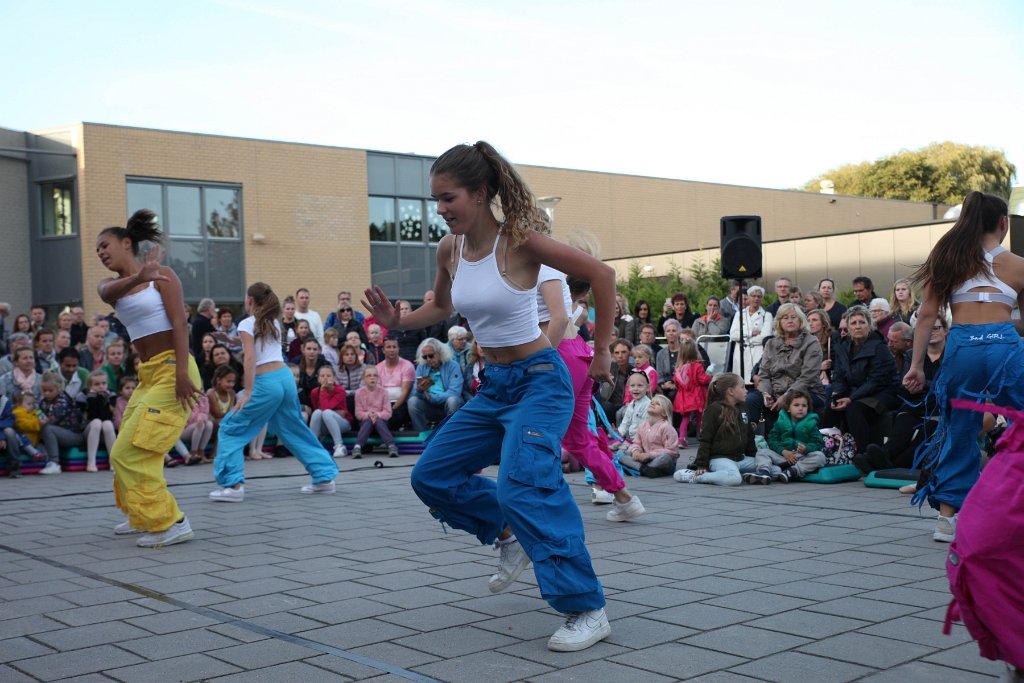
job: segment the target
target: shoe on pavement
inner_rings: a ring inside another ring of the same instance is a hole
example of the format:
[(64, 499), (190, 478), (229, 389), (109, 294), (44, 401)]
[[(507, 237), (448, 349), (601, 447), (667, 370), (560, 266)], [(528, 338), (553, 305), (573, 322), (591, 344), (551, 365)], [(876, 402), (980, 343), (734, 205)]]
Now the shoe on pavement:
[(138, 547), (153, 548), (160, 548), (166, 546), (184, 542), (192, 538), (194, 534), (186, 516), (179, 522), (165, 530), (160, 532), (146, 533), (139, 538), (136, 544)]
[(950, 517), (946, 517), (939, 514), (933, 535), (933, 539), (938, 542), (950, 543), (954, 540), (957, 520), (957, 515)]
[(138, 529), (131, 526), (129, 521), (124, 521), (113, 528), (115, 535), (121, 535), (140, 534), (145, 533), (144, 530)]
[(244, 501), (244, 486), (237, 489), (230, 487), (223, 487), (210, 492), (208, 497), (212, 500), (222, 502), (238, 503)]
[(62, 472), (61, 466), (57, 462), (49, 461), (43, 468), (39, 473), (43, 475), (58, 474)]
[[(771, 481), (771, 477), (769, 473), (759, 469), (758, 471), (744, 476), (743, 480), (748, 483), (755, 484), (768, 485)], [(748, 480), (747, 476), (751, 477)]]
[(790, 471), (788, 468), (782, 470), (777, 476), (776, 474), (775, 480), (779, 482), (784, 484), (789, 482), (791, 478)]
[(334, 479), (326, 482), (307, 484), (301, 487), (300, 492), (304, 494), (336, 494), (336, 485)]
[(611, 628), (603, 608), (581, 613), (575, 613), (567, 615), (566, 621), (551, 637), (548, 642), (548, 650), (560, 652), (571, 652), (583, 650), (590, 647), (611, 634)]
[(347, 456), (348, 452), (346, 446), (343, 444), (337, 444), (334, 449), (333, 454), (333, 458), (342, 458)]
[(498, 572), (490, 577), (488, 584), (489, 590), (493, 593), (498, 593), (508, 588), (529, 565), (531, 561), (521, 544), (516, 540), (499, 545), (495, 542), (495, 547), (500, 550), (500, 555)]
[(645, 509), (638, 497), (634, 494), (627, 503), (614, 502), (612, 508), (606, 515), (607, 520), (613, 522), (619, 522), (633, 519), (645, 513)]
[[(359, 445), (355, 445), (351, 451), (353, 459), (362, 459), (362, 447)], [(341, 457), (336, 455), (335, 455), (335, 457)]]
[(591, 500), (594, 505), (614, 504), (614, 494), (604, 490), (594, 488), (592, 491), (592, 495)]
[(399, 452), (397, 444), (393, 444), (388, 447), (388, 456), (391, 458), (395, 458), (399, 457)]
[(683, 469), (675, 471), (673, 475), (674, 480), (681, 483), (694, 483), (697, 476), (696, 471), (691, 469)]

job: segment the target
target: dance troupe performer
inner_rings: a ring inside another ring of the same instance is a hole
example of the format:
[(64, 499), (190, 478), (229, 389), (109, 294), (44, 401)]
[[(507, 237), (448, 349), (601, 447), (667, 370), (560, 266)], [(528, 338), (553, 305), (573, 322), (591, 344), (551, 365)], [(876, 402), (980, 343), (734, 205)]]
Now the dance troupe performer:
[(902, 383), (912, 394), (924, 390), (923, 364), (933, 324), (941, 308), (949, 304), (954, 322), (949, 331), (940, 372), (931, 387), (940, 417), (935, 433), (921, 446), (914, 466), (932, 469), (927, 483), (917, 491), (913, 500), (920, 506), (926, 499), (939, 513), (933, 539), (951, 543), (955, 538), (957, 514), (970, 490), (980, 476), (981, 455), (976, 441), (984, 418), (979, 412), (951, 409), (950, 399), (990, 400), (1000, 406), (1024, 409), (1024, 346), (1011, 321), (1011, 312), (1024, 287), (1024, 260), (1000, 246), (1009, 229), (1007, 203), (999, 197), (971, 191), (964, 200), (960, 216), (953, 227), (936, 244), (925, 263), (913, 274), (914, 282), (923, 286), (923, 301), (918, 312), (911, 366)]
[[(562, 447), (590, 471), (596, 481), (591, 500), (595, 504), (615, 503), (606, 516), (607, 520), (615, 522), (624, 521), (640, 516), (645, 510), (638, 497), (630, 493), (610, 457), (602, 451), (597, 437), (589, 428), (589, 415), (595, 381), (588, 374), (594, 351), (578, 333), (577, 319), (582, 310), (575, 307), (565, 274), (542, 263), (538, 278), (538, 315), (542, 331), (558, 352), (569, 371), (574, 393), (574, 410), (568, 430), (562, 440)], [(589, 289), (589, 283), (581, 283), (585, 294)], [(593, 250), (583, 250), (593, 256)]]
[(265, 426), (283, 442), (311, 475), (312, 482), (301, 487), (300, 492), (306, 494), (335, 494), (338, 466), (303, 420), (293, 373), (283, 361), (282, 347), (281, 306), (277, 296), (267, 284), (258, 281), (247, 289), (245, 306), (250, 315), (238, 324), (244, 353), (243, 391), (232, 409), (220, 423), (214, 472), (219, 488), (208, 494), (211, 500), (222, 502), (242, 502), (244, 498), (244, 460), (243, 449)]
[[(404, 316), (378, 286), (366, 290), (363, 304), (379, 323), (390, 329), (422, 328), (445, 319), (454, 309), (466, 317), (487, 360), (485, 377), (477, 395), (438, 427), (411, 474), (412, 488), (440, 522), (473, 534), (484, 544), (493, 544), (501, 550), (499, 572), (490, 578), (489, 589), (496, 594), (511, 585), (532, 560), (541, 596), (555, 609), (568, 617), (548, 641), (549, 650), (581, 651), (612, 633), (604, 610), (605, 599), (585, 545), (582, 518), (561, 470), (560, 442), (571, 421), (574, 403), (572, 382), (565, 364), (538, 328), (537, 281), (540, 264), (557, 264), (562, 270), (591, 282), (596, 302), (595, 356), (589, 370), (592, 378), (605, 381), (609, 374), (614, 308), (614, 271), (581, 251), (540, 234), (544, 226), (530, 190), (509, 162), (486, 142), (452, 147), (432, 164), (430, 179), (431, 194), (451, 233), (439, 242), (433, 301)], [(474, 473), (493, 463), (496, 452), (502, 456), (497, 481)], [(505, 223), (499, 223), (491, 209), (498, 196)]]
[[(142, 362), (138, 368), (139, 383), (125, 410), (119, 433), (109, 458), (114, 475), (115, 503), (129, 518), (114, 529), (116, 535), (143, 533), (137, 542), (137, 546), (155, 548), (188, 541), (193, 535), (188, 519), (179, 508), (164, 479), (164, 457), (177, 442), (200, 392), (201, 380), (198, 368), (189, 350), (181, 282), (171, 268), (159, 265), (164, 253), (159, 245), (162, 236), (153, 211), (142, 209), (133, 214), (125, 227), (108, 227), (97, 236), (96, 253), (103, 265), (118, 275), (99, 282), (98, 291), (101, 299), (114, 307), (118, 319), (127, 329)], [(144, 254), (142, 264), (138, 259), (140, 242), (152, 241), (157, 245)]]

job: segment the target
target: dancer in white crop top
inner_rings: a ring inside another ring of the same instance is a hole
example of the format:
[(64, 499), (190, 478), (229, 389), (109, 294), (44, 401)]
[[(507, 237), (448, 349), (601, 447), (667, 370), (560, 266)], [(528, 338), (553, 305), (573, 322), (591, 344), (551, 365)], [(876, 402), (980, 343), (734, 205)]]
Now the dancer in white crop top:
[(181, 283), (172, 269), (160, 265), (164, 253), (159, 246), (146, 253), (141, 264), (138, 259), (140, 242), (147, 241), (159, 243), (162, 237), (153, 212), (145, 209), (134, 213), (125, 227), (112, 227), (101, 231), (96, 240), (96, 252), (103, 265), (118, 276), (102, 280), (97, 289), (102, 300), (115, 307), (122, 322), (127, 326), (142, 362), (139, 368), (139, 384), (124, 413), (120, 430), (110, 456), (114, 477), (115, 502), (129, 519), (114, 530), (118, 534), (143, 533), (137, 543), (141, 547), (159, 547), (185, 541), (193, 536), (192, 528), (167, 488), (163, 473), (164, 456), (175, 444), (200, 393), (201, 380), (195, 361), (189, 351)]
[[(387, 328), (423, 328), (447, 318), (453, 308), (466, 317), (488, 361), (479, 393), (437, 428), (411, 475), (413, 489), (438, 520), (501, 549), (499, 569), (489, 582), (491, 592), (506, 590), (532, 561), (540, 592), (553, 608), (568, 615), (565, 623), (548, 641), (550, 650), (569, 651), (587, 648), (610, 634), (603, 594), (585, 546), (581, 515), (561, 473), (560, 442), (574, 411), (572, 387), (566, 367), (538, 327), (536, 285), (542, 263), (591, 282), (596, 303), (596, 350), (588, 374), (598, 381), (608, 381), (615, 301), (614, 271), (589, 255), (542, 235), (543, 220), (531, 192), (512, 165), (485, 142), (454, 147), (438, 158), (431, 168), (430, 191), (450, 231), (439, 243), (433, 301), (404, 316), (378, 286), (365, 290), (363, 305)], [(492, 464), (497, 453), (502, 458), (496, 481), (474, 473)], [(498, 222), (491, 206), (500, 196), (504, 224)]]

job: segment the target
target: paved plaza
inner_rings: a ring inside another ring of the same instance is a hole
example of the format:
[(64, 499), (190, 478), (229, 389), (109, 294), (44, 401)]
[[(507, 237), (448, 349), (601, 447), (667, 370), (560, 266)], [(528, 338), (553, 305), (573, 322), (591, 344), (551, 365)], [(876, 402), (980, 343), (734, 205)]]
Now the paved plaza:
[(454, 681), (501, 683), (508, 681), (618, 683), (688, 680), (724, 683), (755, 681), (930, 683), (992, 681), (1000, 666), (983, 658), (960, 624), (948, 638), (940, 632), (950, 597), (944, 571), (944, 546), (931, 541), (932, 516), (921, 517), (896, 491), (867, 489), (860, 483), (721, 487), (679, 484), (670, 479), (629, 479), (649, 512), (634, 522), (615, 524), (603, 519), (608, 507), (594, 507), (581, 474), (567, 475), (585, 520), (589, 548), (607, 594), (612, 637), (581, 653), (548, 652), (545, 640), (563, 621), (540, 598), (530, 569), (504, 594), (490, 595), (486, 584), (498, 554), (461, 531), (443, 530), (416, 498), (407, 483), (414, 455), (384, 461), (385, 469), (373, 468), (374, 456), (358, 461), (344, 459), (335, 496), (303, 496), (298, 488), (309, 480), (293, 458), (248, 463), (247, 499), (241, 505), (209, 502), (213, 471), (208, 465), (168, 470), (168, 481), (197, 534), (192, 542), (159, 550), (137, 549), (134, 537), (115, 537), (110, 530), (123, 519), (113, 505), (110, 473), (74, 473), (0, 481), (0, 681), (219, 681)]

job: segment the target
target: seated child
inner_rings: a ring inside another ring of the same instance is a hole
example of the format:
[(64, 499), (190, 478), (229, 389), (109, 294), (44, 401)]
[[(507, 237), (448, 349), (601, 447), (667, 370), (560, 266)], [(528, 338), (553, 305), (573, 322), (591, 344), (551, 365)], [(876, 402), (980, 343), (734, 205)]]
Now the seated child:
[(646, 418), (638, 428), (636, 440), (627, 448), (627, 454), (620, 456), (619, 462), (624, 466), (639, 471), (641, 475), (649, 477), (669, 476), (673, 474), (678, 456), (679, 437), (671, 422), (672, 404), (666, 396), (659, 394), (650, 399)]
[(124, 413), (133, 394), (137, 386), (138, 382), (137, 377), (130, 375), (126, 375), (120, 378), (119, 385), (118, 396), (115, 402), (113, 422), (116, 430), (120, 430)]
[(311, 391), (311, 402), (314, 409), (310, 419), (309, 428), (318, 439), (323, 432), (328, 432), (333, 443), (333, 458), (347, 457), (348, 453), (341, 436), (351, 429), (351, 415), (348, 413), (345, 388), (337, 384), (334, 370), (328, 365), (319, 367), (318, 374), (319, 387)]
[(36, 399), (34, 393), (27, 391), (17, 391), (14, 395), (14, 405), (13, 412), (15, 423), (15, 431), (23, 437), (20, 444), (22, 451), (36, 459), (40, 456), (37, 447), (40, 442), (43, 427), (48, 424), (48, 418), (37, 406)]
[[(236, 394), (234, 388), (237, 378), (237, 372), (229, 365), (222, 365), (217, 367), (212, 376), (211, 381), (212, 386), (206, 393), (209, 410), (209, 417), (213, 425), (213, 436), (215, 437), (221, 421), (233, 407), (236, 401)], [(208, 459), (204, 457), (204, 462)]]
[(709, 386), (708, 400), (702, 421), (697, 455), (692, 469), (680, 469), (675, 472), (674, 477), (679, 482), (736, 486), (742, 483), (742, 474), (755, 471), (756, 467), (755, 427), (747, 414), (745, 402), (747, 391), (741, 376), (733, 373), (724, 373), (714, 378)]
[(647, 409), (650, 404), (650, 382), (648, 374), (641, 370), (634, 369), (630, 371), (626, 386), (626, 395), (629, 400), (618, 428), (618, 432), (622, 440), (612, 446), (613, 450), (626, 451), (636, 438), (640, 425), (647, 419)]
[[(655, 368), (651, 365), (654, 355), (651, 347), (645, 344), (639, 344), (634, 346), (631, 353), (634, 360), (633, 371), (640, 371), (644, 372), (648, 379), (648, 396), (653, 396), (658, 385), (658, 374)], [(635, 400), (631, 393), (627, 391), (623, 401), (628, 404)]]
[(101, 369), (90, 373), (85, 398), (85, 420), (86, 424), (84, 432), (87, 452), (87, 462), (86, 471), (91, 472), (97, 472), (96, 460), (101, 434), (109, 454), (112, 450), (116, 439), (116, 434), (113, 422), (113, 410), (116, 397), (109, 392), (108, 385), (108, 374)]
[(361, 458), (363, 448), (371, 432), (374, 428), (388, 450), (389, 457), (398, 457), (398, 449), (394, 439), (387, 425), (392, 413), (388, 392), (378, 384), (378, 372), (376, 366), (371, 364), (364, 367), (363, 384), (355, 393), (355, 416), (360, 422), (357, 440), (352, 452), (355, 459)]
[(6, 396), (0, 394), (0, 452), (6, 457), (6, 467), (9, 478), (18, 478), (22, 477), (20, 458), (22, 441), (24, 437), (16, 432), (12, 403)]
[[(194, 405), (185, 427), (174, 448), (181, 457), (185, 465), (193, 465), (202, 463), (205, 455), (205, 450), (212, 437), (214, 426), (210, 416), (210, 407), (209, 400), (205, 395), (201, 395)], [(177, 463), (168, 455), (165, 459), (165, 466), (174, 467)], [(186, 447), (185, 441), (190, 443), (190, 447)]]
[(758, 450), (756, 456), (756, 471), (742, 476), (745, 482), (753, 484), (768, 484), (773, 479), (783, 483), (799, 479), (818, 470), (825, 465), (824, 441), (819, 429), (818, 414), (810, 411), (811, 397), (801, 389), (791, 389), (781, 399), (782, 406), (775, 424), (767, 436), (769, 448)]

